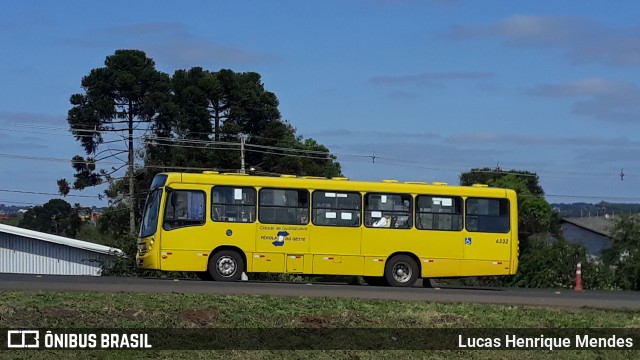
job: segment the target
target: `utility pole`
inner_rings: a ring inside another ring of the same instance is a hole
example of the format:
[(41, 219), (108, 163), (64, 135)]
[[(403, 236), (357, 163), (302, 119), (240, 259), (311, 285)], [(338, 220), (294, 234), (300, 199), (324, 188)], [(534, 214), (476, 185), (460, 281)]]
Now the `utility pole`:
[(248, 140), (250, 136), (248, 134), (240, 133), (238, 136), (240, 140), (241, 150), (241, 166), (240, 173), (245, 173), (245, 144), (247, 140)]

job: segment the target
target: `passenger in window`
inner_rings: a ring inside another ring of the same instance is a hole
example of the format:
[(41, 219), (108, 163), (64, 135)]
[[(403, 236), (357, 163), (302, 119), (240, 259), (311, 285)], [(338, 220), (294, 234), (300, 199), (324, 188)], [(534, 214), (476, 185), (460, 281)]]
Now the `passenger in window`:
[(371, 225), (374, 227), (388, 227), (389, 221), (388, 223), (387, 217), (383, 216), (381, 218), (376, 221)]
[(351, 225), (360, 226), (360, 212), (353, 212), (352, 214), (353, 224)]

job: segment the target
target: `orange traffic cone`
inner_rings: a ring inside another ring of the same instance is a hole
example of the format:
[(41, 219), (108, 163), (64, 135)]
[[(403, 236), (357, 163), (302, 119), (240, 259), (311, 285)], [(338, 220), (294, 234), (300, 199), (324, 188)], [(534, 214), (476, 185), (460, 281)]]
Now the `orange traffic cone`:
[(576, 275), (576, 280), (575, 291), (581, 291), (583, 290), (582, 285), (582, 267), (581, 262), (578, 262), (577, 264)]

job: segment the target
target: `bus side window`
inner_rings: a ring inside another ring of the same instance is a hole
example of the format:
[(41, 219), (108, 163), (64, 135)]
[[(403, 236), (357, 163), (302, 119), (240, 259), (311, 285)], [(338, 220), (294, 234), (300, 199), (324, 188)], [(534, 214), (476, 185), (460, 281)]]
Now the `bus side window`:
[(356, 192), (341, 192), (333, 190), (315, 190), (312, 196), (312, 221), (314, 225), (325, 226), (360, 227), (361, 194)]
[(462, 230), (462, 198), (458, 197), (437, 195), (418, 195), (416, 199), (417, 204), (416, 211), (416, 221), (418, 229), (427, 230), (458, 231)]
[(370, 227), (383, 227), (404, 229), (408, 229), (412, 227), (412, 209), (413, 199), (410, 194), (391, 194), (369, 193), (365, 195), (365, 226)]
[(303, 225), (308, 224), (309, 214), (309, 194), (307, 190), (299, 189), (282, 189), (262, 188), (259, 194), (260, 201), (258, 205), (259, 209), (258, 213), (260, 223), (271, 224), (280, 224)]
[(256, 215), (256, 190), (251, 187), (216, 186), (212, 188), (212, 212), (211, 217), (214, 222), (244, 222), (251, 223), (255, 221)]

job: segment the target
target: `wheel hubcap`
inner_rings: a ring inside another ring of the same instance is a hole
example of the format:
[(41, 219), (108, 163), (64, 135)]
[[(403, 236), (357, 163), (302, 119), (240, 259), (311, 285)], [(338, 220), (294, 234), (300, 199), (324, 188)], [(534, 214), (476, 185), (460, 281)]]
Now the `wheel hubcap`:
[(412, 275), (412, 271), (408, 264), (404, 263), (399, 263), (394, 265), (393, 270), (393, 276), (395, 280), (401, 283), (402, 283), (408, 282)]
[(233, 275), (236, 271), (236, 267), (237, 267), (236, 263), (234, 259), (228, 256), (225, 256), (218, 259), (216, 266), (217, 272), (221, 275), (225, 277), (228, 277)]

